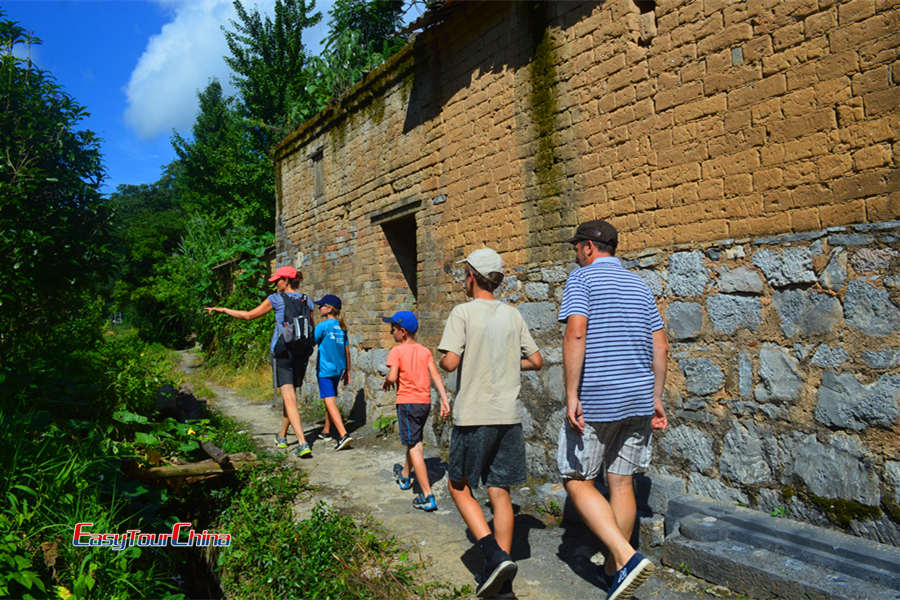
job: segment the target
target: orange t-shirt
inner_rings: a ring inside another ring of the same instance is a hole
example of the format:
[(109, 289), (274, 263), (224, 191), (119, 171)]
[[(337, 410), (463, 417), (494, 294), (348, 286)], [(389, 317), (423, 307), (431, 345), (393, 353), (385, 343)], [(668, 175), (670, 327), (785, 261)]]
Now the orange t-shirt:
[(396, 404), (430, 404), (430, 377), (428, 367), (429, 363), (433, 363), (433, 357), (429, 349), (418, 343), (399, 343), (389, 351), (386, 363), (388, 367), (398, 366), (399, 371), (397, 385)]

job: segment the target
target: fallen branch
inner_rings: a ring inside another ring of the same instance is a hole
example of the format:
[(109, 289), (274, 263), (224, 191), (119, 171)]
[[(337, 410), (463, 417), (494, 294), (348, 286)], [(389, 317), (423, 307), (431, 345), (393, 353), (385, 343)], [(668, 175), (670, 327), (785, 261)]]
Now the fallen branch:
[(209, 475), (218, 475), (231, 472), (242, 467), (255, 463), (257, 458), (253, 452), (243, 452), (223, 456), (223, 465), (213, 459), (209, 459), (197, 462), (180, 465), (169, 465), (154, 467), (138, 473), (139, 478), (149, 480), (194, 477)]

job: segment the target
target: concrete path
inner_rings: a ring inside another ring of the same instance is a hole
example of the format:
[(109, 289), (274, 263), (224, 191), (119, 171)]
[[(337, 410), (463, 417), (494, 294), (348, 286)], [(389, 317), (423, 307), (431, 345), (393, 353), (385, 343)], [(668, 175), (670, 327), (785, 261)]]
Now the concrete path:
[[(392, 469), (403, 457), (403, 448), (396, 438), (385, 440), (376, 437), (370, 425), (352, 431), (354, 442), (350, 449), (334, 452), (331, 441), (321, 440), (313, 444), (313, 458), (303, 460), (291, 457), (297, 467), (307, 472), (310, 483), (317, 488), (316, 497), (357, 515), (370, 515), (429, 564), (435, 580), (447, 581), (455, 586), (474, 585), (473, 575), (480, 567), (480, 554), (473, 542), (447, 491), (446, 463), (433, 448), (426, 448), (426, 459), (439, 510), (430, 514), (412, 508), (413, 490), (400, 491), (393, 480)], [(555, 518), (543, 515), (532, 507), (520, 505), (516, 520), (516, 535), (512, 554), (519, 568), (514, 587), (518, 598), (525, 600), (575, 600), (607, 597), (596, 578), (597, 566), (590, 561), (601, 547), (583, 528), (560, 526)], [(206, 382), (216, 396), (209, 404), (214, 409), (245, 424), (263, 450), (274, 451), (273, 438), (281, 423), (281, 411), (268, 404), (252, 404), (229, 389)], [(728, 590), (662, 566), (652, 553), (642, 549), (657, 565), (656, 573), (633, 596), (639, 599), (683, 600), (703, 598), (739, 598)], [(303, 502), (294, 507), (299, 519), (306, 518), (314, 503)], [(190, 371), (198, 359), (195, 355), (185, 354), (183, 367)], [(318, 430), (322, 423), (304, 423), (306, 435)], [(296, 447), (296, 439), (289, 434), (289, 451)], [(485, 514), (490, 519), (489, 505), (485, 504)]]

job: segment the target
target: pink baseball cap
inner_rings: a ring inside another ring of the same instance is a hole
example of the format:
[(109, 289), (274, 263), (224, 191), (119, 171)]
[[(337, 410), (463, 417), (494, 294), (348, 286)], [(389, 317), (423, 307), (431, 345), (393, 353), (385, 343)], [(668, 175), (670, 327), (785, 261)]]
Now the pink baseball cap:
[(292, 279), (296, 278), (298, 274), (298, 270), (291, 266), (282, 266), (277, 269), (274, 273), (268, 280), (270, 282), (274, 282), (281, 278), (285, 278)]

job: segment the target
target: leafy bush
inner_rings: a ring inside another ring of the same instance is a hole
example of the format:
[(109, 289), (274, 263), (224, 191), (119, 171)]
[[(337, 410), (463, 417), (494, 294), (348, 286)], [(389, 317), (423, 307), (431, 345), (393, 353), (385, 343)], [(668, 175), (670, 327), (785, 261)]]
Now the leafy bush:
[[(0, 523), (5, 531), (0, 538), (0, 559), (13, 560), (21, 572), (39, 574), (44, 583), (39, 583), (31, 576), (0, 578), (0, 588), (5, 584), (10, 595), (17, 596), (41, 590), (55, 583), (79, 597), (91, 598), (178, 597), (172, 557), (163, 550), (133, 547), (116, 553), (108, 548), (76, 548), (69, 543), (76, 522), (92, 522), (92, 532), (122, 532), (130, 528), (164, 530), (165, 524), (159, 512), (168, 495), (164, 490), (122, 480), (119, 461), (110, 458), (112, 427), (83, 421), (70, 421), (63, 427), (53, 422), (47, 412), (13, 416), (0, 414), (0, 467), (5, 475), (0, 487)], [(3, 543), (15, 540), (17, 551), (11, 555)]]
[(331, 600), (370, 600), (378, 599), (407, 600), (426, 598), (462, 598), (469, 590), (465, 588), (457, 590), (443, 584), (421, 582), (423, 564), (410, 560), (394, 538), (385, 538), (371, 521), (362, 523), (321, 503), (315, 504), (309, 518), (299, 522), (294, 521), (292, 506), (306, 487), (304, 474), (289, 464), (270, 459), (241, 474), (244, 486), (223, 513), (216, 530), (232, 534), (232, 545), (218, 554), (222, 588), (226, 596), (250, 599), (289, 598), (327, 598)]

